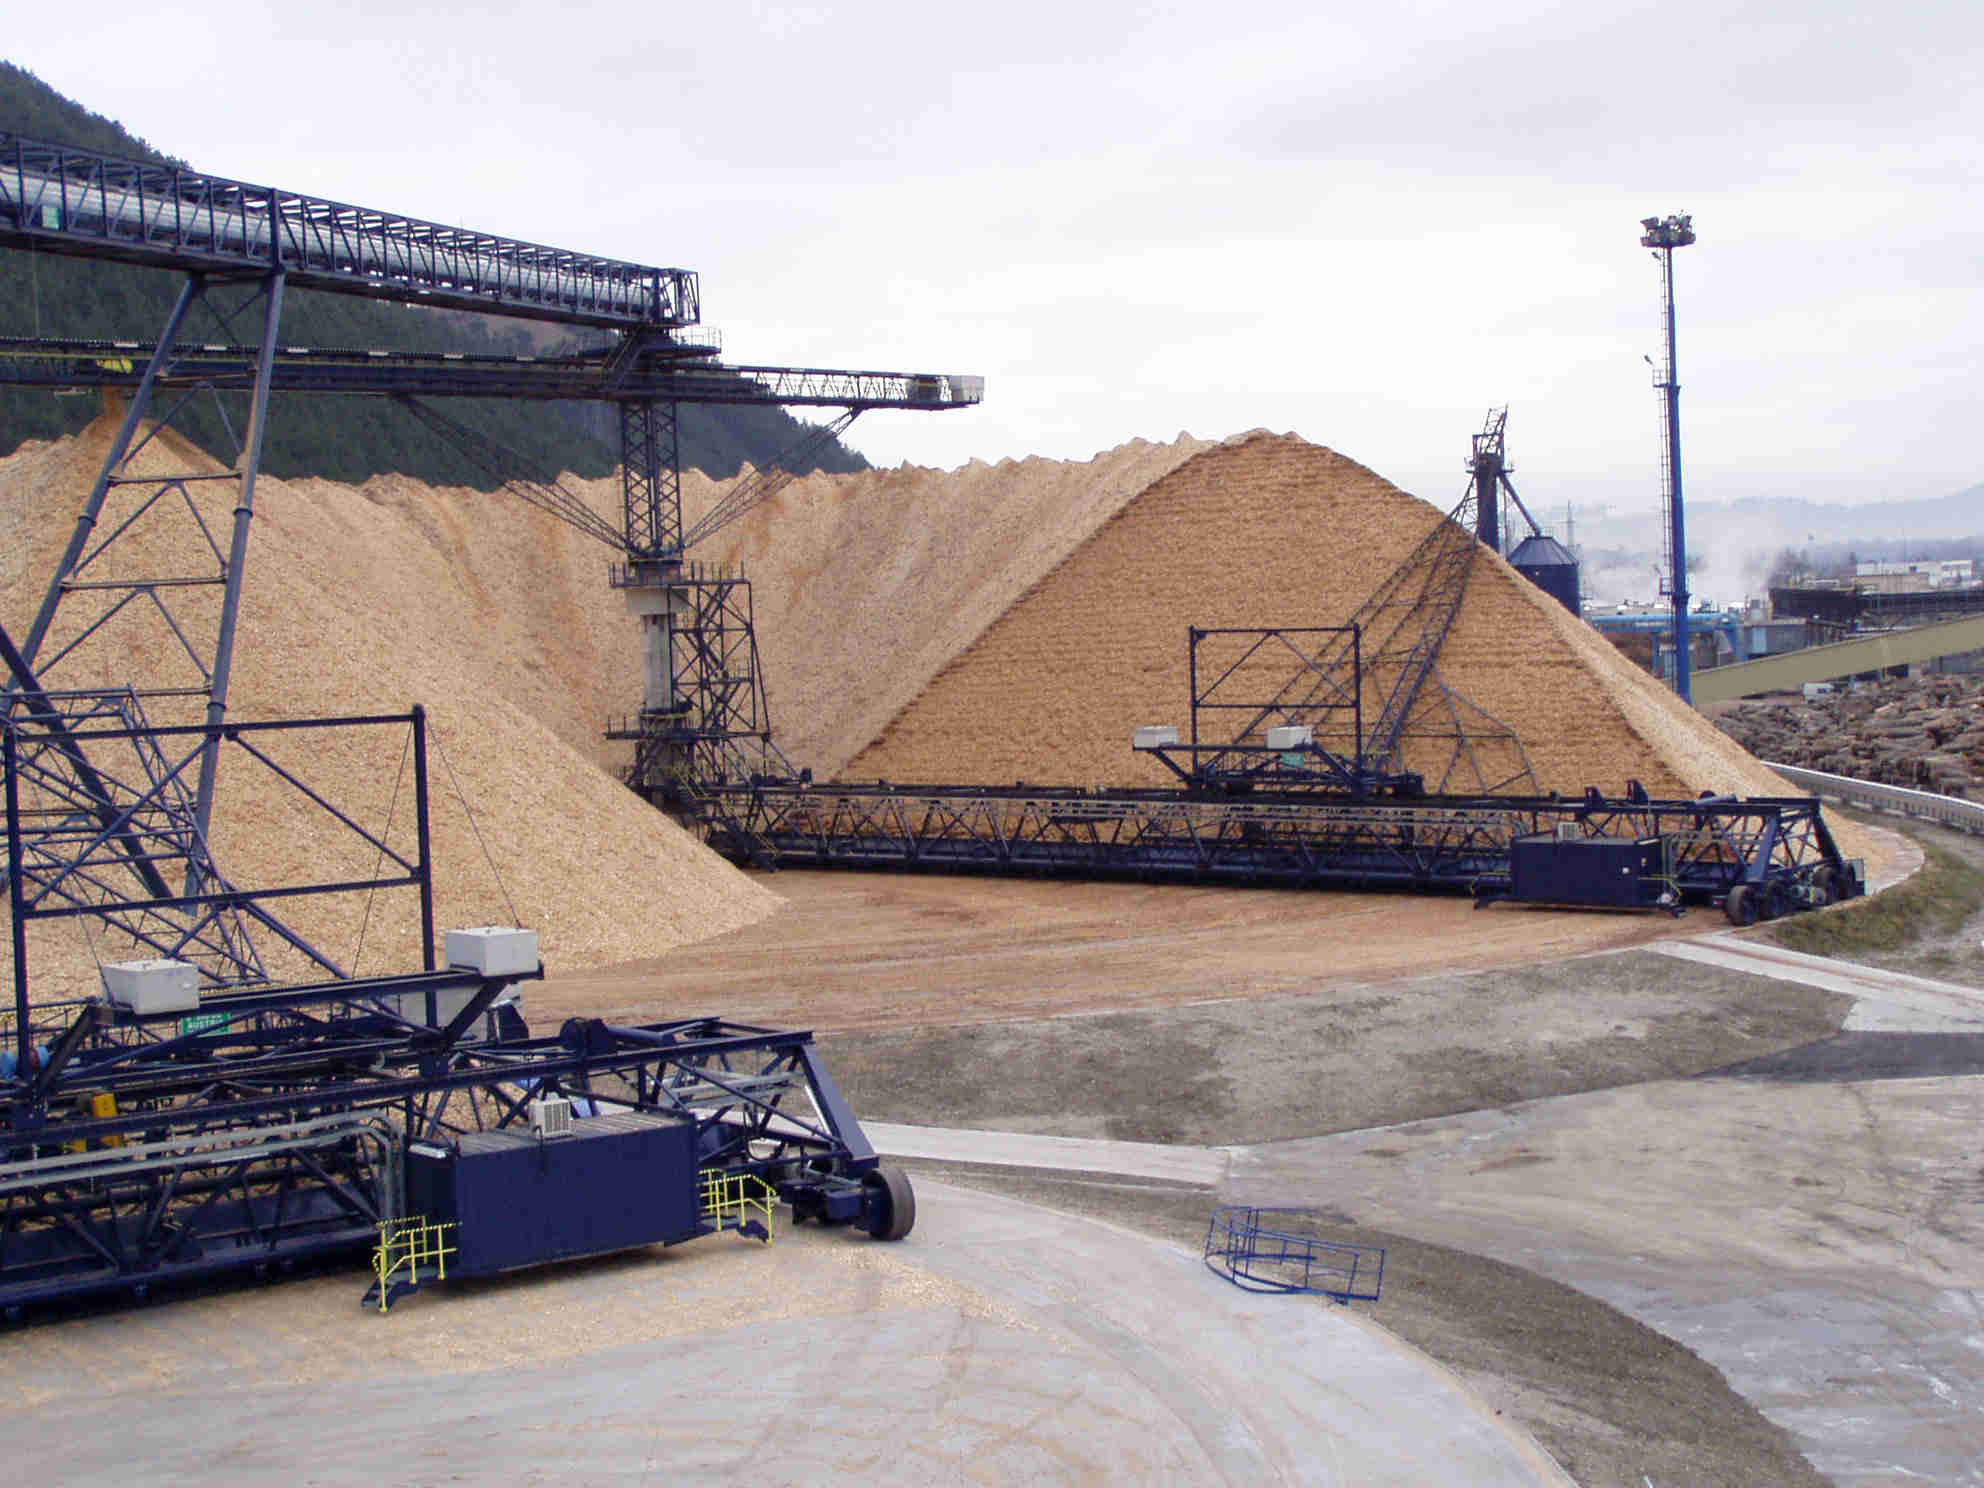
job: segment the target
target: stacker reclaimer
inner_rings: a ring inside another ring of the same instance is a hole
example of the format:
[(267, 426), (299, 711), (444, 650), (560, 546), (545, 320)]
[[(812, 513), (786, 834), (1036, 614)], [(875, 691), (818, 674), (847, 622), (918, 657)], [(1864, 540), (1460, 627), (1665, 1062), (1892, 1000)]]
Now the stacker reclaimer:
[[(0, 1029), (0, 1314), (94, 1295), (135, 1296), (219, 1274), (282, 1271), (308, 1259), (372, 1247), (379, 1305), (431, 1274), (467, 1275), (730, 1229), (765, 1236), (774, 1200), (803, 1218), (899, 1240), (915, 1222), (913, 1191), (878, 1159), (806, 1034), (706, 1017), (633, 1027), (578, 1017), (541, 1036), (523, 1022), (516, 989), (542, 974), (533, 932), (509, 925), (450, 931), (438, 957), (429, 852), (424, 714), (249, 722), (229, 717), (228, 686), (269, 393), (286, 388), (379, 395), (598, 398), (621, 407), (626, 505), (618, 527), (551, 482), (512, 479), (513, 489), (617, 546), (640, 594), (656, 593), (645, 720), (737, 716), (734, 677), (698, 671), (743, 581), (689, 571), (681, 561), (675, 405), (688, 401), (841, 406), (835, 431), (865, 408), (964, 408), (983, 396), (978, 378), (723, 365), (694, 331), (701, 307), (694, 274), (580, 255), (154, 164), (0, 135), (0, 245), (179, 271), (183, 289), (152, 343), (21, 342), (9, 346), (3, 379), (22, 385), (127, 387), (126, 415), (31, 625), (18, 642), (1, 629), (12, 997)], [(603, 342), (576, 355), (527, 361), (285, 347), (278, 328), (290, 286), (591, 326)], [(323, 881), (244, 884), (215, 857), (212, 828), (222, 763), (270, 774), (377, 857), (374, 872)], [(417, 896), (423, 967), (403, 974), (357, 977), (283, 915), (316, 896), (399, 890)], [(416, 809), (412, 844), (356, 819), (309, 782), (309, 751), (377, 730), (403, 732)], [(132, 462), (193, 398), (247, 395), (232, 466), (138, 478)], [(103, 966), (100, 996), (41, 996), (27, 965), (30, 924), (83, 921), (132, 958)], [(154, 615), (179, 671), (100, 686), (85, 661), (115, 617)], [(120, 572), (114, 557), (141, 516), (177, 512), (195, 538), (188, 573)], [(725, 755), (722, 723), (680, 752)], [(761, 501), (784, 477), (769, 471), (741, 497)], [(312, 975), (276, 976), (268, 950)]]

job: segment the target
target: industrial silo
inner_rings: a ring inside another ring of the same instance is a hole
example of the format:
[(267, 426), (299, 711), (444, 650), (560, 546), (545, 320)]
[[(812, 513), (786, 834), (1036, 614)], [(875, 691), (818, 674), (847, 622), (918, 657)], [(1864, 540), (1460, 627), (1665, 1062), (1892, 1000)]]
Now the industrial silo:
[(1509, 561), (1516, 570), (1559, 601), (1575, 616), (1581, 615), (1579, 566), (1577, 558), (1559, 542), (1548, 536), (1534, 535), (1523, 540), (1509, 556)]

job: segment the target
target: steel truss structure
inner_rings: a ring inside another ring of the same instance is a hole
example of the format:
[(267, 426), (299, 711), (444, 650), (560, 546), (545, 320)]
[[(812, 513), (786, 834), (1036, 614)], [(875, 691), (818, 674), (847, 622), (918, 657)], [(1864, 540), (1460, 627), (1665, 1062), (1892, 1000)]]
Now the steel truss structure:
[[(640, 719), (625, 735), (638, 744), (629, 779), (656, 799), (676, 804), (685, 760), (721, 779), (791, 771), (773, 748), (750, 628), (748, 583), (684, 566), (683, 550), (776, 492), (790, 476), (771, 468), (744, 482), (687, 533), (681, 518), (678, 409), (683, 402), (841, 407), (840, 417), (808, 434), (802, 455), (835, 438), (865, 408), (965, 408), (983, 399), (982, 378), (949, 375), (721, 365), (712, 338), (694, 330), (701, 308), (694, 274), (602, 259), (0, 133), (0, 245), (179, 270), (187, 279), (156, 342), (16, 341), (0, 346), (0, 383), (127, 390), (127, 412), (34, 623), (18, 648), (8, 644), (7, 711), (56, 721), (53, 698), (91, 718), (114, 703), (130, 725), (192, 722), (181, 699), (195, 699), (208, 726), (226, 719), (228, 682), (269, 393), (286, 390), (394, 396), (527, 499), (612, 547), (625, 559), (614, 572), (648, 634)], [(278, 334), (286, 285), (390, 300), (512, 314), (614, 332), (590, 351), (539, 359), (286, 346)], [(616, 522), (420, 400), (441, 396), (608, 400), (621, 408), (623, 508)], [(178, 842), (183, 894), (130, 848), (120, 849), (154, 901), (189, 897), (217, 875), (207, 851), (220, 734), (211, 733)], [(248, 407), (230, 470), (219, 475), (182, 468), (165, 433), (192, 403), (212, 399), (230, 432), (228, 397), (243, 395)], [(163, 621), (177, 670), (91, 701), (84, 694), (126, 626), (141, 615)], [(170, 517), (191, 529), (171, 550), (192, 555), (184, 572), (119, 571), (117, 558)], [(88, 757), (62, 740), (59, 720), (48, 731), (74, 777), (80, 801), (102, 823), (117, 815)], [(245, 924), (204, 969), (246, 985), (262, 976)]]
[(1489, 409), (1482, 431), (1472, 436), (1471, 451), (1467, 466), (1470, 475), (1476, 531), (1483, 546), (1502, 555), (1508, 527), (1502, 520), (1504, 496), (1518, 508), (1532, 533), (1541, 534), (1542, 528), (1521, 499), (1509, 477), (1506, 450), (1507, 407)]
[[(1489, 792), (1535, 785), (1519, 740), (1506, 728), (1437, 683), (1416, 713), (1399, 712), (1390, 726), (1392, 749), (1384, 754), (1373, 747), (1365, 730), (1365, 700), (1372, 691), (1363, 661), (1361, 626), (1189, 629), (1190, 743), (1153, 745), (1148, 751), (1189, 786), (1230, 794), (1262, 789), (1321, 792), (1357, 797), (1426, 795), (1426, 781), (1418, 771), (1399, 768), (1408, 747), (1413, 761), (1437, 764), (1441, 786), (1451, 788), (1457, 776), (1471, 790)], [(1248, 719), (1230, 743), (1209, 744), (1215, 732), (1201, 716), (1238, 712)], [(1255, 690), (1272, 683), (1271, 696)], [(1483, 770), (1490, 759), (1502, 768)]]
[[(767, 366), (719, 362), (709, 348), (674, 337), (652, 343), (631, 359), (613, 344), (570, 355), (500, 356), (381, 349), (328, 349), (279, 344), (273, 355), (272, 388), (277, 391), (356, 395), (678, 403), (935, 411), (969, 407), (983, 401), (983, 379), (975, 376)], [(151, 341), (0, 338), (0, 384), (51, 389), (135, 388), (158, 348)], [(258, 347), (219, 342), (181, 342), (171, 347), (153, 381), (164, 386), (195, 386), (242, 392), (253, 387)]]
[(130, 160), (0, 132), (0, 245), (204, 273), (284, 274), (296, 285), (381, 298), (610, 327), (686, 326), (699, 320), (697, 276), (685, 270), (655, 268), (570, 252), (167, 166)]
[[(716, 566), (691, 563), (683, 565), (666, 581), (673, 603), (663, 614), (657, 637), (667, 651), (670, 695), (668, 703), (610, 722), (607, 738), (634, 742), (635, 754), (625, 779), (651, 800), (700, 823), (721, 806), (722, 796), (709, 788), (749, 784), (766, 778), (793, 780), (800, 778), (772, 741), (769, 708), (755, 636), (750, 585), (739, 573)], [(614, 570), (615, 585), (640, 587), (640, 572), (630, 566)]]
[[(180, 961), (196, 967), (204, 985), (217, 988), (256, 985), (270, 980), (252, 932), (263, 931), (321, 974), (347, 975), (335, 960), (275, 914), (277, 903), (305, 896), (417, 888), (427, 969), (432, 969), (433, 916), (427, 840), (425, 712), (317, 720), (154, 727), (145, 722), (131, 694), (82, 693), (37, 699), (47, 709), (5, 726), (6, 878), (13, 942), (12, 967), (18, 1067), (26, 1068), (33, 1039), (26, 936), (36, 920), (87, 919), (107, 931), (114, 953)], [(313, 817), (326, 818), (376, 859), (377, 869), (366, 877), (298, 884), (242, 885), (223, 873), (211, 854), (188, 779), (224, 750), (275, 783)], [(269, 750), (275, 739), (297, 731), (404, 730), (412, 763), (414, 847), (403, 849), (353, 819)]]
[[(1160, 746), (1149, 750), (1189, 785), (1215, 789), (1311, 789), (1355, 795), (1472, 795), (1534, 793), (1537, 784), (1517, 735), (1439, 678), (1437, 660), (1458, 613), (1478, 546), (1467, 522), (1471, 496), (1432, 529), (1343, 626), (1188, 629), (1190, 744)], [(1219, 744), (1204, 714), (1239, 715), (1239, 727)], [(1305, 730), (1309, 741), (1293, 748), (1270, 741), (1273, 731)]]
[[(195, 1018), (142, 1018), (98, 1002), (80, 1006), (34, 1082), (6, 1092), (0, 1131), (0, 1310), (16, 1319), (27, 1305), (104, 1293), (144, 1296), (154, 1288), (230, 1272), (266, 1273), (311, 1257), (348, 1254), (377, 1242), (381, 1223), (405, 1217), (400, 1165), (410, 1144), (527, 1125), (530, 1103), (563, 1096), (585, 1113), (648, 1111), (692, 1121), (700, 1173), (759, 1176), (807, 1217), (859, 1224), (880, 1235), (896, 1224), (872, 1149), (805, 1032), (781, 1032), (709, 1018), (633, 1027), (573, 1019), (554, 1037), (470, 1038), (514, 979), (453, 970), (212, 997)], [(460, 1012), (443, 1024), (396, 1011), (448, 992), (468, 994)]]
[[(161, 901), (124, 873), (120, 842), (154, 865), (171, 861), (151, 819), (162, 791), (108, 793), (120, 814), (109, 830), (70, 802), (74, 781), (28, 765), (22, 737), (47, 725), (12, 721), (5, 724), (6, 820), (15, 986), (8, 1046), (0, 1060), (0, 1313), (101, 1293), (143, 1296), (156, 1286), (243, 1270), (257, 1273), (374, 1243), (381, 1223), (404, 1217), (403, 1161), (411, 1145), (521, 1126), (532, 1103), (562, 1096), (582, 1114), (646, 1111), (692, 1123), (698, 1173), (762, 1178), (801, 1215), (897, 1238), (913, 1220), (913, 1199), (900, 1177), (880, 1174), (873, 1150), (805, 1034), (702, 1018), (634, 1028), (572, 1019), (553, 1037), (531, 1038), (509, 995), (542, 968), (499, 975), (435, 964), (423, 748), (414, 748), (415, 847), (405, 853), (353, 822), (268, 755), (269, 736), (302, 729), (422, 728), (419, 710), (409, 715), (158, 730), (73, 728), (67, 737), (79, 748), (144, 740), (173, 762), (161, 779), (187, 773), (210, 735), (253, 755), (376, 849), (382, 869), (365, 879), (245, 887), (214, 877), (199, 892)], [(267, 906), (287, 898), (398, 889), (417, 891), (427, 966), (420, 972), (279, 986), (227, 985), (227, 968), (202, 965), (214, 989), (192, 1011), (142, 1012), (106, 1000), (34, 1001), (27, 974), (27, 927), (39, 920), (94, 915), (129, 931), (147, 950), (179, 960), (214, 944), (221, 915), (275, 926)], [(62, 834), (34, 821), (40, 797), (92, 842), (65, 854)]]
[(1485, 900), (1507, 897), (1513, 841), (1538, 834), (1668, 840), (1674, 893), (1689, 903), (1724, 903), (1740, 888), (1731, 915), (1778, 914), (1863, 892), (1859, 867), (1841, 856), (1813, 797), (1654, 801), (1634, 784), (1623, 797), (1443, 797), (1420, 800), (1355, 800), (1306, 791), (1225, 796), (1195, 790), (1090, 792), (1077, 789), (900, 785), (822, 786), (772, 782), (722, 788), (727, 804), (711, 842), (738, 859), (769, 856), (777, 866), (879, 868), (1365, 889), (1386, 888), (1464, 892)]

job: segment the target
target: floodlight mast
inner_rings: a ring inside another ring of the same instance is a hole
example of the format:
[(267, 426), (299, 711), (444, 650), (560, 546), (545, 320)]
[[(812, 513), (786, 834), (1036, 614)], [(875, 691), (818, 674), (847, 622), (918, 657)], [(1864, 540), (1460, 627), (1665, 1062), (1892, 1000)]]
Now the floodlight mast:
[(1673, 613), (1674, 685), (1678, 697), (1691, 704), (1691, 661), (1683, 501), (1672, 255), (1674, 249), (1692, 244), (1697, 240), (1688, 214), (1643, 218), (1642, 245), (1653, 250), (1662, 265), (1665, 348), (1664, 366), (1656, 372), (1656, 385), (1664, 394), (1663, 500), (1669, 525), (1669, 566), (1668, 583)]

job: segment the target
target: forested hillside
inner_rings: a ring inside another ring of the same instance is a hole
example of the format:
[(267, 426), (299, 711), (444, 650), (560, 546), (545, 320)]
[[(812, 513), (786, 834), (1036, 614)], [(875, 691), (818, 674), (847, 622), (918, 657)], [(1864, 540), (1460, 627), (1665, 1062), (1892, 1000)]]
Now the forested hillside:
[[(485, 486), (490, 482), (475, 465), (384, 398), (276, 395), (265, 440), (264, 468), (279, 476), (313, 475), (353, 483), (386, 471), (408, 474), (431, 484)], [(155, 339), (178, 291), (179, 276), (160, 271), (0, 249), (0, 336)], [(291, 291), (285, 295), (282, 340), (289, 344), (325, 347), (390, 347), (512, 354), (553, 349), (543, 338), (564, 329), (493, 317), (418, 309), (335, 295)], [(439, 400), (450, 416), (519, 453), (542, 474), (606, 475), (617, 463), (617, 428), (611, 408), (596, 404)], [(176, 161), (10, 63), (0, 62), (0, 130), (125, 156), (201, 167), (202, 163)], [(733, 476), (743, 461), (762, 468), (798, 442), (804, 428), (779, 409), (683, 407), (682, 463), (718, 478)], [(0, 388), (0, 455), (24, 442), (78, 431), (101, 410), (97, 397)], [(181, 424), (210, 452), (229, 460), (233, 452), (216, 409), (201, 408)], [(867, 468), (860, 455), (838, 444), (803, 468), (845, 471)], [(189, 331), (197, 339), (223, 339), (211, 323)]]

